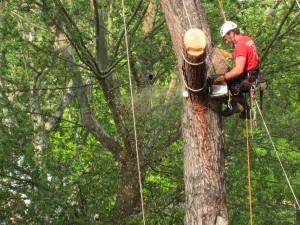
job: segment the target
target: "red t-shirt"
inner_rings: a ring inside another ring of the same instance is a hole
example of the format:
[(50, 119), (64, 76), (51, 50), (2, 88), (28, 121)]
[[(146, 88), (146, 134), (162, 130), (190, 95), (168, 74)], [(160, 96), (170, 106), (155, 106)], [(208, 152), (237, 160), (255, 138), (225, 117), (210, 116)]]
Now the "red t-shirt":
[(245, 71), (249, 71), (254, 69), (259, 66), (260, 61), (256, 49), (256, 47), (253, 41), (250, 37), (246, 36), (242, 36), (236, 43), (235, 47), (234, 48), (234, 59), (235, 61), (236, 57), (241, 56), (246, 57)]

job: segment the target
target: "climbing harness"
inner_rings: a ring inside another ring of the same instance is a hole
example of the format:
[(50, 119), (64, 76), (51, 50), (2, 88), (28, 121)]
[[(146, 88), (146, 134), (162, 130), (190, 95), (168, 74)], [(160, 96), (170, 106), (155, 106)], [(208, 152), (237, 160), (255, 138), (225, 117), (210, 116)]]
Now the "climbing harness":
[(127, 32), (127, 27), (125, 15), (125, 7), (124, 0), (122, 0), (122, 10), (124, 26), (126, 50), (127, 57), (129, 82), (130, 86), (131, 106), (133, 119), (133, 123), (135, 142), (135, 147), (137, 159), (137, 164), (138, 174), (139, 184), (141, 203), (142, 215), (143, 223), (144, 225), (146, 224), (145, 219), (145, 214), (143, 197), (142, 188), (142, 182), (140, 165), (140, 161), (138, 145), (137, 134), (136, 124), (135, 115), (134, 101), (133, 94), (133, 88), (131, 76), (130, 56), (129, 51), (129, 46)]
[(260, 72), (260, 69), (258, 68), (255, 69), (247, 72), (245, 72), (239, 76), (239, 77), (230, 87), (231, 92), (235, 95), (237, 95), (240, 93), (246, 93), (250, 92), (250, 90), (256, 87), (257, 83), (258, 76)]
[(251, 106), (250, 115), (249, 115), (251, 123), (251, 130), (252, 128), (252, 124), (255, 128), (257, 125), (255, 107), (252, 107), (254, 105), (254, 101), (256, 98), (255, 90), (259, 90), (260, 92), (260, 102), (262, 107), (262, 97), (263, 91), (267, 89), (267, 79), (266, 75), (263, 71), (258, 68), (257, 69), (247, 72), (243, 73), (237, 80), (237, 81), (231, 84), (228, 85), (230, 85), (229, 90), (227, 96), (224, 92), (224, 95), (215, 95), (212, 93), (210, 93), (210, 96), (215, 98), (218, 97), (224, 97), (228, 96), (227, 105), (229, 109), (233, 110), (232, 101), (232, 96), (237, 96), (241, 93), (250, 93), (251, 97)]

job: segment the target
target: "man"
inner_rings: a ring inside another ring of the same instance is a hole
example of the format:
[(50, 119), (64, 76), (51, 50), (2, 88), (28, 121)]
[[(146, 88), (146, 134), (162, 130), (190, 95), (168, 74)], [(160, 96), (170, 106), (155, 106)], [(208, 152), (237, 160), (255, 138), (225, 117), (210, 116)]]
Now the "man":
[(259, 66), (260, 60), (257, 53), (255, 44), (251, 38), (247, 36), (242, 35), (239, 30), (237, 24), (231, 21), (227, 21), (221, 26), (220, 32), (222, 37), (226, 42), (228, 44), (232, 46), (234, 50), (233, 53), (229, 53), (221, 49), (223, 55), (227, 58), (231, 59), (235, 61), (235, 67), (231, 70), (223, 75), (214, 80), (214, 84), (218, 84), (226, 82), (233, 96), (231, 104), (232, 104), (232, 109), (228, 108), (222, 112), (222, 116), (229, 116), (235, 113), (240, 113), (240, 118), (244, 119), (246, 115), (246, 111), (249, 107), (242, 93), (249, 92), (254, 84), (259, 72)]

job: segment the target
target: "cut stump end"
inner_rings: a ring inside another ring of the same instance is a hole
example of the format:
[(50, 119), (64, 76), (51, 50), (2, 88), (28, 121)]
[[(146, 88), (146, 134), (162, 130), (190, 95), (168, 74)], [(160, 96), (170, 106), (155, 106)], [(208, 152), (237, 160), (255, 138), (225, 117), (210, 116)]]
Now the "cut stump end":
[(191, 55), (192, 56), (199, 56), (203, 54), (206, 46), (206, 39), (205, 35), (203, 31), (199, 29), (193, 28), (194, 29), (190, 29), (185, 33), (184, 38), (184, 43), (187, 54)]

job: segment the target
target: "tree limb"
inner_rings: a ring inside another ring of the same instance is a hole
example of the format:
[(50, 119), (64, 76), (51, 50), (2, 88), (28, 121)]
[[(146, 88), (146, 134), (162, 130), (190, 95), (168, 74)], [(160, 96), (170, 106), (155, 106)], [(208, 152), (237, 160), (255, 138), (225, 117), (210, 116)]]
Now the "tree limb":
[(280, 34), (280, 32), (282, 29), (285, 23), (288, 18), (288, 17), (291, 13), (296, 3), (295, 4), (295, 0), (291, 6), (288, 11), (283, 18), (279, 26), (275, 32), (272, 39), (271, 40), (266, 48), (263, 52), (261, 58), (261, 62), (263, 62), (269, 53), (269, 52), (277, 39)]

